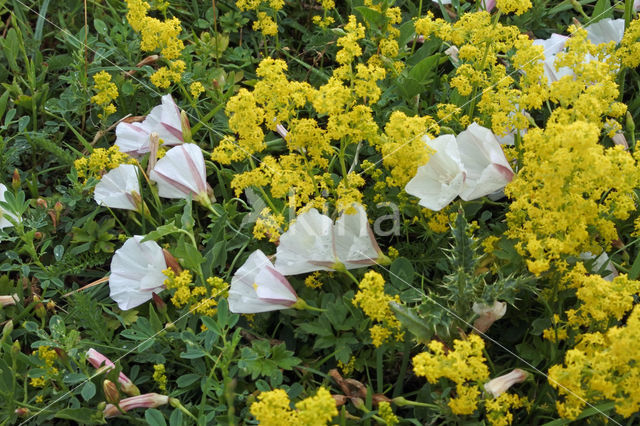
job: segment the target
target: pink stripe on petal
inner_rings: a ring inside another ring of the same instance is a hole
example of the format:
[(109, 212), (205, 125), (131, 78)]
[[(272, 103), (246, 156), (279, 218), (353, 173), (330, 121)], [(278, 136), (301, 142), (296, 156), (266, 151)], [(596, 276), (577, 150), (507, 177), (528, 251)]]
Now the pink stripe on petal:
[(506, 167), (499, 164), (492, 164), (503, 177), (510, 182), (513, 178), (514, 176), (514, 172), (510, 169)]
[(281, 305), (290, 306), (291, 306), (297, 302), (289, 300), (283, 299), (263, 298), (258, 297), (258, 299), (264, 302)]
[(198, 189), (199, 193), (206, 192), (206, 186), (204, 181), (203, 183), (202, 177), (199, 172), (197, 167), (193, 159), (189, 154), (185, 147), (181, 146), (184, 155), (190, 171), (193, 178)]
[(297, 294), (286, 278), (279, 272), (274, 268), (270, 266), (267, 265), (266, 268), (272, 275), (275, 278), (284, 286), (290, 291), (293, 296), (297, 298)]
[(167, 183), (173, 186), (177, 189), (185, 194), (190, 194), (194, 196), (195, 196), (199, 195), (197, 194), (189, 188), (181, 183), (180, 183), (156, 170), (155, 171), (156, 175)]
[(181, 130), (174, 127), (165, 123), (161, 123), (164, 128), (175, 137), (181, 141), (183, 141), (183, 134)]

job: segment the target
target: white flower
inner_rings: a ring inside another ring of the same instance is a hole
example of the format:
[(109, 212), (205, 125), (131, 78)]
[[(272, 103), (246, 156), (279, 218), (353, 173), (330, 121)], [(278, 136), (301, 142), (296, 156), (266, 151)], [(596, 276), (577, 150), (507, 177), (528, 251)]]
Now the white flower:
[(606, 43), (613, 41), (617, 44), (620, 43), (624, 35), (625, 23), (625, 19), (617, 19), (605, 18), (593, 24), (586, 26), (585, 29), (587, 32), (587, 39), (596, 45)]
[(549, 39), (537, 39), (533, 41), (533, 45), (537, 45), (542, 46), (544, 50), (543, 55), (544, 53), (543, 66), (545, 75), (549, 84), (558, 80), (567, 75), (573, 75), (573, 72), (570, 68), (566, 67), (557, 68), (555, 65), (556, 55), (564, 49), (568, 37), (559, 34), (553, 33)]
[(150, 151), (150, 142), (149, 137), (152, 132), (158, 133), (161, 143), (167, 146), (178, 145), (183, 143), (183, 128), (181, 120), (180, 111), (169, 94), (162, 96), (162, 104), (154, 107), (142, 123), (132, 122), (134, 123), (120, 122), (116, 128), (116, 140), (115, 144), (119, 147), (121, 151), (133, 156), (140, 156)]
[(116, 250), (111, 263), (111, 273), (109, 277), (110, 296), (118, 305), (120, 309), (127, 310), (137, 306), (151, 299), (153, 292), (158, 293), (165, 289), (164, 282), (167, 278), (162, 272), (167, 266), (162, 249), (155, 241), (148, 241), (141, 243), (143, 236), (134, 236), (126, 241), (120, 249)]
[(521, 383), (526, 380), (528, 374), (524, 371), (520, 369), (514, 369), (513, 371), (505, 375), (500, 376), (491, 380), (484, 385), (485, 390), (491, 394), (495, 398), (496, 398), (506, 391), (513, 385), (517, 383)]
[(592, 273), (600, 273), (601, 270), (603, 276), (604, 274), (604, 279), (608, 281), (613, 281), (614, 278), (618, 276), (618, 272), (614, 266), (606, 252), (602, 252), (598, 257), (590, 252), (584, 252), (579, 255), (579, 259), (589, 260), (593, 260), (592, 269)]
[[(6, 218), (9, 217), (18, 223), (21, 219), (14, 214), (0, 207), (0, 229), (13, 226), (13, 224)], [(7, 191), (7, 187), (4, 184), (0, 184), (0, 201), (6, 201), (4, 193)]]
[(10, 295), (0, 295), (0, 306), (9, 306), (16, 305), (16, 303), (19, 299), (18, 293), (14, 293)]
[(467, 129), (459, 134), (456, 139), (461, 158), (466, 174), (460, 197), (466, 201), (477, 199), (504, 188), (513, 178), (514, 174), (495, 135), (490, 130), (473, 122)]
[(345, 212), (334, 224), (328, 216), (320, 214), (314, 207), (300, 215), (285, 233), (281, 235), (276, 254), (276, 267), (283, 275), (292, 275), (321, 270), (334, 270), (342, 268), (351, 269), (374, 264), (380, 261), (383, 256), (371, 231), (365, 210), (362, 206), (356, 204), (352, 213)]
[(132, 210), (138, 210), (135, 197), (139, 197), (139, 184), (137, 170), (137, 166), (129, 164), (123, 164), (111, 170), (101, 178), (100, 182), (96, 185), (94, 193), (94, 200), (100, 205), (112, 208), (118, 208)]
[(465, 178), (465, 171), (461, 159), (456, 138), (452, 135), (442, 135), (426, 143), (436, 151), (429, 159), (428, 163), (418, 168), (416, 176), (409, 181), (405, 187), (405, 192), (420, 198), (419, 204), (434, 211), (441, 210), (457, 197), (461, 192)]
[(494, 301), (493, 305), (489, 306), (483, 303), (474, 302), (472, 306), (473, 312), (479, 316), (475, 321), (473, 325), (474, 329), (481, 333), (485, 332), (490, 328), (493, 323), (501, 318), (505, 315), (507, 308), (506, 302)]
[(149, 177), (158, 184), (158, 193), (161, 197), (170, 198), (182, 198), (186, 199), (190, 196), (197, 200), (209, 199), (209, 195), (210, 187), (206, 181), (206, 171), (204, 159), (201, 149), (196, 144), (183, 144), (170, 149), (165, 156), (158, 161), (154, 168), (150, 173)]
[(262, 251), (257, 250), (252, 253), (244, 264), (233, 276), (229, 291), (228, 301), (230, 311), (234, 313), (257, 313), (290, 308), (297, 302), (298, 298), (295, 291), (284, 276), (276, 270), (271, 262)]

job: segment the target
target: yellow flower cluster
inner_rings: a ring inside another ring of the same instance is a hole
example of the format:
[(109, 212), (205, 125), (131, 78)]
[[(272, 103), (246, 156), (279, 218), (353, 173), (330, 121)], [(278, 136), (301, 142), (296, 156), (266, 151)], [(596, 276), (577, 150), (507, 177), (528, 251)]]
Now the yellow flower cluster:
[(640, 327), (640, 306), (636, 305), (627, 320), (626, 325), (611, 327), (604, 333), (599, 332), (582, 335), (579, 344), (565, 353), (564, 365), (555, 365), (549, 369), (549, 382), (564, 398), (556, 403), (559, 414), (567, 419), (574, 419), (582, 412), (586, 401), (594, 405), (606, 400), (614, 402), (616, 412), (626, 418), (640, 410), (640, 393), (636, 392), (640, 384), (640, 341), (637, 337), (637, 331)]
[(256, 239), (259, 240), (266, 238), (271, 242), (276, 242), (278, 241), (282, 231), (282, 226), (284, 222), (284, 216), (280, 214), (273, 214), (270, 208), (266, 208), (261, 211), (260, 215), (256, 220), (253, 230), (253, 234)]
[(50, 378), (58, 374), (58, 369), (53, 366), (56, 359), (57, 359), (57, 355), (56, 351), (48, 346), (40, 346), (37, 351), (33, 351), (33, 355), (37, 355), (39, 360), (42, 362), (45, 372), (42, 376), (36, 377), (32, 377), (30, 380), (30, 385), (34, 387), (39, 387), (44, 388)]
[(374, 271), (368, 271), (359, 284), (359, 290), (355, 295), (352, 302), (355, 306), (359, 306), (369, 318), (377, 323), (370, 330), (371, 335), (374, 346), (378, 347), (388, 340), (394, 331), (396, 340), (402, 341), (404, 333), (400, 333), (401, 325), (395, 316), (389, 305), (392, 301), (400, 303), (399, 296), (391, 297), (384, 292), (384, 278), (378, 273)]
[[(149, 52), (159, 49), (162, 56), (169, 61), (169, 66), (164, 66), (158, 69), (151, 77), (151, 82), (158, 87), (167, 88), (172, 82), (179, 82), (186, 66), (183, 61), (178, 60), (184, 48), (184, 44), (179, 35), (182, 29), (180, 20), (175, 17), (162, 21), (156, 18), (148, 16), (148, 12), (151, 7), (145, 0), (126, 0), (128, 11), (126, 17), (133, 30), (141, 34), (141, 50)], [(167, 3), (164, 7), (166, 11)]]
[(453, 350), (446, 352), (444, 345), (441, 341), (432, 340), (428, 345), (429, 352), (424, 352), (413, 357), (414, 372), (418, 376), (423, 376), (431, 383), (435, 383), (439, 379), (443, 377), (456, 383), (456, 397), (450, 399), (448, 404), (454, 414), (465, 415), (471, 414), (477, 409), (480, 392), (477, 383), (483, 383), (489, 378), (489, 372), (483, 355), (484, 341), (478, 335), (471, 335), (465, 340), (455, 340)]
[(167, 390), (167, 379), (165, 369), (165, 364), (155, 364), (154, 367), (153, 379), (157, 384), (159, 389), (163, 392)]
[(486, 419), (491, 426), (507, 426), (512, 424), (513, 418), (511, 410), (523, 407), (527, 405), (528, 401), (526, 397), (521, 397), (515, 394), (505, 392), (496, 398), (485, 400)]
[(290, 407), (290, 401), (286, 392), (281, 389), (260, 393), (258, 397), (258, 402), (254, 402), (250, 408), (250, 412), (259, 422), (262, 426), (295, 426), (299, 425), (322, 426), (330, 422), (333, 417), (338, 415), (335, 401), (327, 389), (320, 387), (315, 395), (302, 400), (295, 404), (295, 410)]
[[(241, 11), (252, 10), (256, 11), (257, 19), (253, 24), (253, 30), (257, 31), (261, 31), (264, 36), (276, 36), (278, 31), (277, 22), (277, 13), (284, 5), (284, 0), (236, 0), (236, 5)], [(264, 6), (273, 15), (271, 16), (264, 11), (258, 9)]]
[(191, 93), (194, 98), (198, 98), (202, 92), (203, 93), (205, 90), (203, 85), (201, 82), (195, 81), (189, 86), (189, 89)]
[(505, 193), (514, 200), (507, 215), (509, 228), (506, 234), (510, 237), (519, 240), (517, 247), (519, 253), (529, 258), (527, 262), (530, 271), (537, 275), (548, 270), (552, 261), (560, 261), (557, 265), (561, 271), (564, 267), (563, 260), (567, 255), (577, 255), (583, 252), (599, 253), (612, 241), (618, 238), (614, 221), (626, 219), (635, 208), (632, 195), (640, 176), (640, 172), (632, 156), (620, 146), (605, 148), (599, 144), (599, 129), (595, 123), (578, 121), (567, 125), (551, 124), (545, 129), (531, 129), (524, 137), (523, 167), (515, 178), (505, 189)]
[(126, 153), (122, 153), (116, 144), (107, 149), (101, 148), (94, 149), (90, 156), (80, 158), (74, 161), (74, 166), (77, 172), (78, 177), (84, 179), (85, 183), (90, 178), (100, 179), (102, 175), (112, 169), (116, 168), (122, 164), (134, 164), (137, 162)]
[(116, 85), (111, 82), (111, 75), (105, 71), (100, 71), (93, 76), (94, 84), (93, 90), (97, 93), (91, 97), (91, 102), (99, 106), (103, 109), (103, 113), (98, 115), (99, 118), (105, 118), (116, 112), (116, 106), (111, 102), (118, 97), (118, 90)]
[(384, 421), (386, 425), (391, 426), (398, 425), (399, 421), (398, 417), (394, 414), (390, 405), (388, 401), (383, 401), (378, 404), (378, 414)]
[(206, 279), (207, 286), (199, 286), (192, 282), (193, 279), (191, 274), (188, 270), (184, 270), (177, 275), (171, 268), (162, 271), (167, 278), (163, 283), (169, 290), (175, 290), (171, 299), (172, 303), (178, 308), (189, 305), (194, 313), (207, 316), (213, 316), (217, 311), (218, 297), (226, 297), (228, 284), (218, 277), (210, 277)]
[(532, 4), (530, 0), (496, 0), (496, 8), (501, 12), (507, 14), (512, 12), (516, 15), (521, 15), (532, 7)]

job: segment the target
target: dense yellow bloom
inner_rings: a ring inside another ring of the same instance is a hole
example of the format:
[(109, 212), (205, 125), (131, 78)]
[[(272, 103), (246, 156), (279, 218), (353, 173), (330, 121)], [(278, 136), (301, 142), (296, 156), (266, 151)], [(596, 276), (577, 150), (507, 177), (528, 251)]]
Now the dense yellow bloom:
[(116, 85), (111, 82), (111, 75), (105, 71), (100, 71), (93, 76), (94, 84), (93, 90), (97, 93), (91, 98), (91, 102), (103, 108), (103, 114), (99, 114), (99, 118), (105, 118), (115, 112), (117, 107), (111, 102), (118, 97), (118, 90)]
[(401, 327), (400, 323), (395, 316), (389, 305), (392, 300), (400, 304), (400, 300), (398, 296), (393, 297), (388, 295), (384, 292), (384, 278), (378, 273), (374, 271), (368, 271), (359, 284), (359, 290), (355, 295), (352, 302), (355, 306), (359, 306), (367, 316), (377, 323), (371, 327), (370, 331), (373, 343), (377, 347), (381, 346), (384, 342), (390, 338), (393, 331), (396, 331), (396, 340), (402, 340), (402, 335), (398, 333)]
[(549, 269), (551, 261), (560, 260), (569, 255), (577, 255), (587, 251), (598, 253), (617, 237), (614, 220), (625, 220), (635, 208), (632, 193), (640, 177), (639, 170), (632, 156), (621, 147), (605, 148), (598, 143), (599, 130), (596, 124), (578, 121), (567, 125), (549, 124), (545, 130), (533, 129), (524, 136), (524, 155), (523, 166), (512, 182), (505, 189), (505, 193), (514, 200), (507, 215), (508, 228), (507, 235), (518, 240), (517, 250), (528, 258), (528, 265), (531, 272), (538, 274)]
[(383, 401), (378, 404), (378, 415), (384, 420), (386, 425), (393, 426), (399, 423), (399, 419), (393, 412), (389, 402)]
[(77, 172), (78, 177), (83, 179), (85, 182), (90, 178), (100, 179), (102, 175), (112, 169), (116, 168), (122, 164), (136, 164), (135, 160), (127, 154), (120, 151), (118, 146), (114, 145), (108, 149), (100, 148), (94, 149), (90, 156), (80, 158), (74, 161), (74, 166)]
[(203, 93), (205, 91), (204, 87), (201, 82), (197, 81), (192, 83), (189, 87), (189, 89), (191, 93), (194, 98), (198, 98), (202, 92)]
[(184, 270), (177, 275), (170, 267), (162, 272), (168, 278), (163, 282), (167, 289), (174, 290), (171, 301), (176, 307), (180, 308), (187, 305), (193, 306), (192, 311), (201, 315), (212, 316), (217, 312), (218, 297), (226, 297), (228, 284), (218, 277), (210, 277), (206, 279), (207, 287), (194, 284), (192, 275), (188, 270)]
[(277, 242), (282, 231), (282, 226), (284, 222), (284, 216), (281, 214), (273, 214), (269, 208), (265, 208), (260, 212), (260, 216), (256, 220), (253, 230), (253, 235), (258, 240), (266, 238), (271, 242)]
[(566, 352), (563, 365), (555, 365), (549, 369), (549, 383), (556, 388), (563, 399), (556, 404), (560, 416), (574, 420), (582, 411), (585, 406), (585, 400), (593, 405), (606, 400), (615, 402), (615, 411), (626, 418), (640, 410), (640, 393), (636, 392), (640, 384), (640, 341), (637, 337), (637, 331), (640, 327), (640, 306), (635, 306), (625, 325), (611, 327), (604, 333), (594, 333), (582, 335), (576, 347)]
[(348, 23), (344, 28), (346, 34), (337, 40), (337, 45), (342, 48), (336, 53), (336, 61), (341, 64), (349, 64), (357, 57), (361, 56), (362, 50), (358, 43), (358, 40), (364, 38), (365, 34), (365, 29), (363, 25), (357, 22), (356, 17), (350, 14)]
[(513, 415), (510, 410), (523, 407), (528, 403), (527, 397), (519, 397), (518, 395), (505, 392), (496, 398), (485, 400), (486, 418), (491, 426), (507, 426), (512, 424), (513, 419)]
[(37, 355), (38, 359), (42, 365), (45, 372), (42, 376), (36, 377), (32, 377), (29, 382), (32, 387), (45, 387), (50, 379), (58, 374), (58, 369), (53, 366), (55, 361), (58, 357), (56, 351), (48, 346), (39, 346), (37, 351), (33, 351), (33, 355)]
[(157, 383), (159, 389), (163, 392), (167, 390), (167, 378), (165, 372), (165, 364), (155, 364), (154, 367), (153, 380)]
[(507, 14), (512, 12), (516, 15), (521, 15), (532, 7), (531, 0), (496, 0), (496, 8), (501, 12)]
[(300, 425), (309, 426), (323, 426), (330, 422), (332, 418), (338, 414), (335, 401), (329, 392), (322, 386), (315, 395), (302, 400), (295, 405), (295, 410), (291, 408), (289, 399), (287, 393), (281, 389), (265, 392), (261, 392), (258, 398), (258, 402), (253, 403), (250, 408), (250, 412), (259, 422), (262, 426), (296, 426)]

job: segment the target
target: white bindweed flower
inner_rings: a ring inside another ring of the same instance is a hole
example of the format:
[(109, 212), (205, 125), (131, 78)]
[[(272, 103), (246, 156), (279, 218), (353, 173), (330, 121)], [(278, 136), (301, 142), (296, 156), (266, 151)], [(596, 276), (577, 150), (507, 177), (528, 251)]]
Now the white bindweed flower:
[(377, 244), (370, 228), (365, 210), (361, 205), (354, 204), (352, 212), (347, 211), (342, 214), (334, 224), (328, 216), (320, 214), (314, 207), (300, 215), (287, 231), (280, 236), (279, 244), (277, 249), (275, 267), (285, 275), (292, 275), (321, 270), (327, 270), (352, 269), (389, 260), (382, 253)]
[(429, 159), (428, 163), (418, 168), (416, 176), (411, 179), (404, 188), (407, 193), (420, 198), (419, 204), (429, 209), (437, 211), (445, 207), (459, 195), (463, 187), (466, 173), (461, 158), (456, 139), (453, 135), (443, 135), (427, 142), (428, 146), (436, 151)]
[[(13, 226), (13, 224), (6, 218), (10, 218), (14, 221), (19, 222), (21, 219), (14, 214), (8, 211), (1, 207), (0, 208), (0, 229)], [(3, 184), (0, 184), (0, 201), (6, 201), (5, 196), (5, 192), (7, 191), (7, 187)]]
[(111, 170), (103, 176), (95, 188), (94, 195), (94, 200), (100, 205), (112, 208), (116, 208), (132, 210), (138, 210), (141, 201), (139, 191), (139, 183), (138, 179), (137, 166), (130, 164), (123, 164)]
[(109, 277), (110, 296), (118, 305), (120, 309), (127, 310), (140, 305), (152, 299), (152, 292), (158, 293), (165, 289), (164, 282), (166, 277), (162, 272), (167, 266), (162, 249), (155, 241), (148, 241), (141, 243), (143, 236), (134, 236), (126, 241), (114, 254), (111, 264), (111, 273)]
[(485, 390), (491, 394), (495, 398), (496, 398), (508, 390), (511, 386), (515, 384), (524, 382), (528, 375), (526, 372), (520, 369), (515, 369), (509, 373), (505, 375), (500, 376), (491, 380), (484, 385)]
[(603, 276), (604, 274), (604, 279), (608, 281), (613, 281), (614, 278), (618, 276), (618, 272), (614, 266), (606, 252), (602, 252), (599, 256), (597, 256), (590, 252), (584, 252), (579, 255), (579, 259), (589, 260), (593, 260), (592, 269), (592, 273), (600, 273), (601, 270)]
[(228, 296), (229, 310), (234, 313), (250, 314), (290, 308), (298, 301), (297, 294), (285, 277), (278, 271), (262, 251), (256, 249), (248, 258), (244, 265), (238, 269), (232, 278)]
[(121, 151), (133, 156), (140, 156), (150, 151), (150, 135), (153, 131), (158, 134), (160, 139), (160, 143), (166, 146), (181, 145), (184, 141), (183, 131), (185, 130), (181, 120), (180, 111), (170, 94), (162, 96), (162, 104), (154, 107), (146, 117), (142, 123), (132, 122), (134, 123), (120, 122), (116, 128), (116, 140), (115, 144), (119, 147)]
[(196, 200), (205, 203), (212, 197), (211, 189), (206, 180), (206, 171), (204, 158), (201, 150), (196, 144), (184, 144), (175, 147), (169, 150), (164, 157), (159, 160), (148, 176), (158, 184), (158, 193), (161, 197), (170, 198), (180, 198), (185, 199), (190, 196)]
[(19, 297), (17, 293), (13, 293), (15, 294), (7, 295), (0, 295), (0, 306), (9, 306), (16, 305), (16, 303), (19, 299)]
[(605, 18), (593, 24), (586, 26), (585, 29), (587, 32), (587, 39), (596, 45), (606, 43), (613, 41), (617, 44), (620, 43), (624, 35), (625, 23), (625, 19), (617, 19)]
[(483, 303), (473, 303), (472, 308), (473, 312), (479, 316), (474, 322), (473, 326), (476, 331), (482, 333), (486, 332), (490, 328), (493, 323), (501, 318), (505, 315), (507, 308), (506, 302), (494, 301), (493, 305), (489, 306)]
[(556, 55), (564, 49), (568, 37), (559, 34), (553, 33), (549, 39), (537, 39), (533, 41), (533, 46), (537, 45), (542, 46), (544, 50), (543, 52), (544, 58), (542, 58), (545, 75), (549, 84), (558, 80), (567, 75), (573, 75), (573, 71), (567, 67), (556, 67), (555, 63), (556, 59)]
[(468, 128), (457, 136), (456, 140), (466, 175), (460, 197), (466, 201), (480, 198), (503, 188), (513, 179), (514, 174), (495, 135), (492, 131), (473, 122)]

